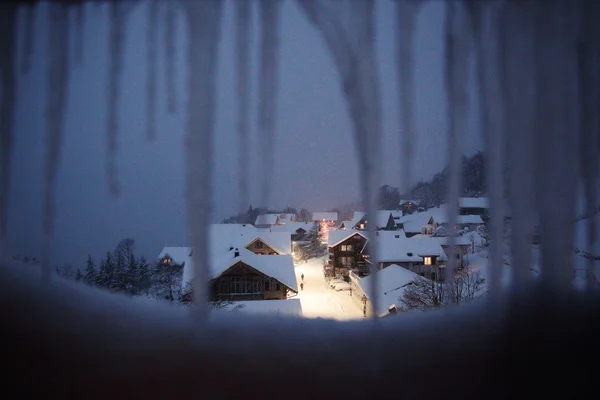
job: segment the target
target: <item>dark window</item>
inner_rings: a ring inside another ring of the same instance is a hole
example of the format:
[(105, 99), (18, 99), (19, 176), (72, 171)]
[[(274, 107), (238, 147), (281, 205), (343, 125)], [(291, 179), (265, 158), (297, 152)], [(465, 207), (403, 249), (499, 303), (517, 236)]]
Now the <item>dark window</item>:
[(456, 254), (456, 259), (460, 259), (460, 254)]
[(255, 248), (263, 248), (263, 243), (261, 241), (257, 241), (255, 244)]

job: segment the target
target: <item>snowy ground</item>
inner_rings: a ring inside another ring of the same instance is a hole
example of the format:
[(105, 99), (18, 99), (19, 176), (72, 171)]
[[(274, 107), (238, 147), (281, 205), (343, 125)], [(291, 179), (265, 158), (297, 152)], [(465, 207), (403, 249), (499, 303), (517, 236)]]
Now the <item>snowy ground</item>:
[(350, 296), (348, 291), (343, 291), (337, 292), (327, 287), (323, 272), (323, 262), (324, 258), (314, 258), (305, 263), (301, 261), (295, 267), (298, 284), (300, 287), (301, 275), (304, 274), (304, 290), (300, 290), (299, 295), (300, 300), (304, 317), (311, 318), (321, 317), (321, 318), (341, 320), (360, 319), (364, 318), (362, 312)]

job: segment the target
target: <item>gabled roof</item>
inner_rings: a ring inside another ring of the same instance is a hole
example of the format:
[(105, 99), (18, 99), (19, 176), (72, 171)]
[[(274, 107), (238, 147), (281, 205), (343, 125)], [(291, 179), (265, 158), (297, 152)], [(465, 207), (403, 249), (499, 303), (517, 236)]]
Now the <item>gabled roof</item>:
[(436, 256), (442, 260), (446, 260), (446, 254), (438, 241), (427, 238), (420, 238), (416, 239), (403, 237), (396, 238), (393, 231), (379, 232), (376, 238), (378, 246), (378, 262), (422, 262), (424, 256)]
[(185, 262), (191, 251), (191, 247), (164, 247), (160, 253), (157, 259), (161, 259), (168, 254), (170, 256), (174, 263), (178, 264), (182, 264)]
[(282, 213), (280, 214), (275, 214), (278, 216), (278, 220), (277, 223), (280, 224), (286, 224), (294, 221), (296, 217), (296, 215), (292, 213)]
[(358, 234), (367, 240), (367, 237), (364, 231), (350, 230), (333, 230), (328, 232), (328, 247), (333, 247), (339, 244), (354, 235)]
[(338, 220), (338, 216), (337, 212), (316, 212), (312, 213), (312, 221), (319, 221), (323, 220), (330, 221), (336, 221)]
[[(237, 263), (242, 262), (269, 277), (275, 279), (296, 292), (298, 291), (294, 267), (293, 260), (291, 255), (257, 255), (250, 251), (244, 248), (238, 248), (239, 256), (235, 257), (235, 249), (218, 254), (210, 254), (210, 269), (209, 271), (210, 279), (216, 279)], [(190, 282), (194, 276), (194, 256), (188, 256), (184, 267), (183, 280), (183, 284)]]
[[(378, 316), (387, 315), (389, 307), (394, 305), (399, 306), (399, 298), (402, 297), (404, 290), (408, 284), (421, 277), (420, 276), (400, 266), (394, 264), (376, 272), (378, 278), (377, 287), (378, 300), (379, 306), (376, 311)], [(372, 274), (359, 280), (358, 284), (369, 299), (373, 297), (372, 282)]]
[(375, 223), (377, 228), (385, 228), (387, 225), (391, 215), (391, 212), (387, 210), (377, 210), (375, 216)]
[(360, 221), (366, 214), (366, 212), (355, 211), (351, 220), (343, 221), (343, 227), (346, 229), (355, 229), (357, 225)]
[(489, 201), (487, 197), (459, 197), (458, 200), (458, 204), (460, 208), (485, 208), (485, 209), (489, 208)]
[(278, 218), (278, 214), (264, 214), (262, 215), (258, 215), (255, 221), (255, 226), (262, 225), (273, 225), (277, 223)]
[(270, 246), (274, 250), (281, 254), (291, 254), (291, 234), (288, 232), (260, 232), (245, 245), (242, 247), (246, 247), (250, 244), (259, 239), (263, 242)]

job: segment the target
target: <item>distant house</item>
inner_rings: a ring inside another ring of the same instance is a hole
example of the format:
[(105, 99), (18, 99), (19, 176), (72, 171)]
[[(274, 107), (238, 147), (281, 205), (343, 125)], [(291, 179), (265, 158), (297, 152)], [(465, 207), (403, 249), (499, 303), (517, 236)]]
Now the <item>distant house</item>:
[(489, 208), (489, 201), (487, 197), (461, 197), (458, 199), (459, 215), (477, 215), (486, 220)]
[(315, 227), (316, 223), (314, 222), (289, 222), (284, 225), (276, 225), (271, 227), (271, 232), (285, 232), (290, 233), (292, 242), (304, 241), (308, 233)]
[(255, 221), (254, 226), (258, 228), (269, 228), (274, 225), (278, 225), (278, 214), (261, 214), (263, 215), (258, 215)]
[(399, 208), (403, 216), (404, 215), (411, 214), (418, 211), (419, 205), (419, 201), (415, 200), (406, 199), (402, 199), (399, 203)]
[(366, 212), (355, 212), (352, 220), (346, 221), (342, 221), (339, 225), (339, 229), (368, 230), (369, 221), (374, 221), (375, 225), (375, 230), (396, 230), (396, 223), (391, 210), (377, 210), (374, 218), (369, 218)]
[(328, 236), (329, 264), (330, 270), (333, 275), (348, 275), (351, 270), (357, 270), (361, 276), (368, 272), (361, 251), (367, 242), (367, 238), (364, 232), (353, 230), (336, 230), (329, 232), (329, 238)]
[(192, 248), (190, 247), (164, 247), (160, 253), (158, 257), (158, 262), (165, 264), (173, 264), (184, 265), (187, 258), (191, 252)]
[(457, 236), (454, 241), (455, 247), (455, 252), (453, 256), (452, 254), (450, 246), (450, 237), (439, 237), (423, 235), (416, 235), (412, 237), (411, 236), (410, 240), (430, 240), (435, 242), (439, 244), (444, 251), (446, 255), (446, 259), (449, 259), (450, 257), (454, 257), (456, 261), (455, 264), (457, 266), (464, 266), (464, 256), (469, 253), (469, 249), (472, 245), (467, 237), (461, 236)]
[(315, 212), (313, 213), (312, 214), (312, 218), (311, 218), (313, 222), (320, 222), (324, 221), (335, 224), (338, 220), (338, 216), (337, 212)]

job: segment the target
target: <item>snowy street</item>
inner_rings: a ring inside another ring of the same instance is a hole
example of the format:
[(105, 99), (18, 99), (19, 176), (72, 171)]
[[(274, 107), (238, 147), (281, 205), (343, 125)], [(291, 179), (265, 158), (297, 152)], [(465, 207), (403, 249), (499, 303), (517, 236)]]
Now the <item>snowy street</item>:
[(315, 318), (319, 317), (323, 318), (340, 320), (359, 319), (363, 318), (362, 312), (350, 296), (348, 291), (343, 291), (337, 292), (327, 287), (322, 268), (324, 257), (310, 259), (305, 263), (301, 261), (295, 265), (296, 275), (299, 289), (302, 281), (301, 276), (304, 273), (304, 290), (299, 290), (299, 296), (301, 303), (304, 316), (308, 318)]

